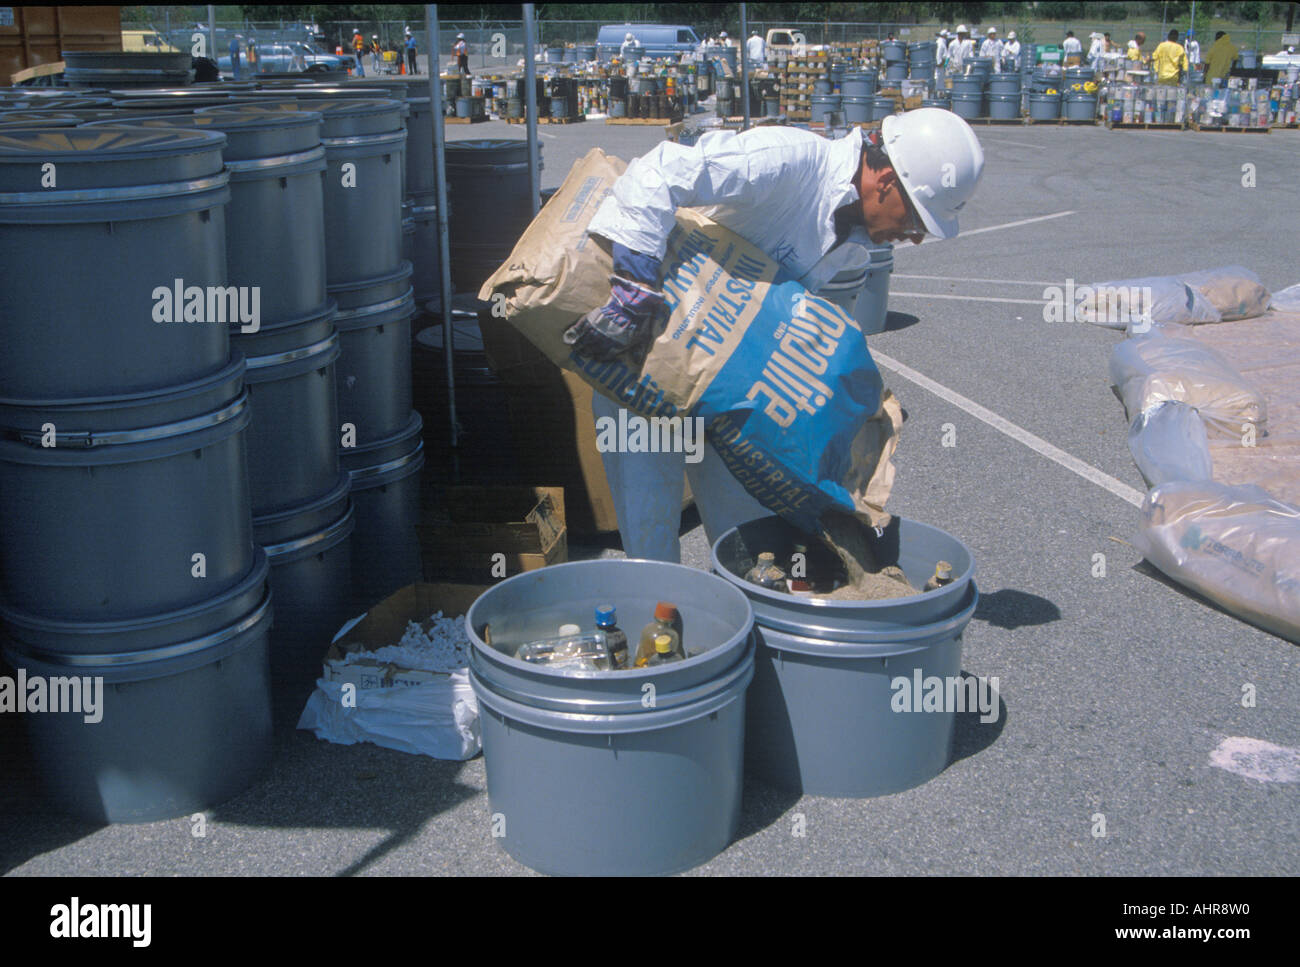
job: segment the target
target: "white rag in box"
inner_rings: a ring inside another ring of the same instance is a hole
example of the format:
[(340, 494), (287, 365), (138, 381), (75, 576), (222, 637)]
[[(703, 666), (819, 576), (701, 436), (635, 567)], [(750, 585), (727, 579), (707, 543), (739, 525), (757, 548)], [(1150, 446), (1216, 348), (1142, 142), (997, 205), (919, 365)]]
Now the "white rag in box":
[[(319, 679), (297, 726), (312, 731), (319, 738), (347, 746), (364, 740), (391, 749), (449, 760), (466, 760), (482, 750), (477, 701), (469, 682), (467, 668), (469, 644), (462, 619), (444, 618), (440, 611), (427, 622), (427, 629), (412, 621), (399, 643), (368, 651), (355, 651), (327, 663), (328, 678)], [(363, 616), (346, 624), (333, 639), (341, 639)]]

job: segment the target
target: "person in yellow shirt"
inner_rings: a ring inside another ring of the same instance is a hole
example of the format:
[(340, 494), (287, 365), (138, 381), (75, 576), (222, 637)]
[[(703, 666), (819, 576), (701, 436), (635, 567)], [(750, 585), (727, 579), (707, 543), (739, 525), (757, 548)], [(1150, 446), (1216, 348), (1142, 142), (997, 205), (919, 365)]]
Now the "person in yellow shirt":
[(1158, 45), (1152, 56), (1152, 66), (1156, 73), (1156, 83), (1167, 85), (1178, 85), (1183, 74), (1187, 69), (1188, 63), (1184, 48), (1178, 42), (1178, 30), (1170, 29), (1166, 40)]
[(1219, 30), (1216, 34), (1214, 43), (1208, 53), (1205, 79), (1207, 83), (1213, 83), (1226, 76), (1238, 54), (1238, 49), (1225, 32)]

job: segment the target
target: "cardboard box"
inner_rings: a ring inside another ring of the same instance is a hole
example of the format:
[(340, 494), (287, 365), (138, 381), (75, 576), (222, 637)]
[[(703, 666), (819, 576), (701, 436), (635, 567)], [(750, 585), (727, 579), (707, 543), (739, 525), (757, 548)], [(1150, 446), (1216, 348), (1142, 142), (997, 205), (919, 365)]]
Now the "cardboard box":
[(418, 669), (406, 669), (394, 664), (366, 658), (346, 665), (343, 660), (347, 654), (398, 644), (411, 621), (425, 623), (436, 611), (452, 617), (464, 615), (473, 603), (490, 585), (451, 583), (409, 584), (373, 607), (363, 619), (329, 646), (323, 664), (323, 677), (331, 682), (352, 683), (360, 690), (418, 684), (449, 678), (447, 674)]
[[(563, 488), (556, 487), (484, 486), (452, 486), (445, 489), (439, 514), (445, 513), (445, 520), (427, 513), (417, 527), (424, 559), (424, 572), (427, 579), (446, 577), (490, 581), (568, 560)], [(504, 554), (505, 574), (493, 572), (498, 554)]]

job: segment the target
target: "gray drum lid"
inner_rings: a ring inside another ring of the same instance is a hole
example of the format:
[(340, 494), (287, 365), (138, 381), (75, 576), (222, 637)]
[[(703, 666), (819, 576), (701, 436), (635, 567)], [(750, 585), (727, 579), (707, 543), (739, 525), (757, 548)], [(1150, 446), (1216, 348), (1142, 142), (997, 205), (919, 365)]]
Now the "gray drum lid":
[(44, 424), (53, 423), (58, 434), (87, 433), (91, 435), (169, 425), (220, 409), (241, 396), (246, 368), (245, 356), (233, 349), (227, 365), (208, 376), (165, 389), (118, 396), (35, 401), (0, 398), (0, 437), (6, 430), (39, 435)]
[(498, 139), (471, 139), (451, 141), (446, 143), (446, 163), (448, 167), (462, 167), (472, 169), (482, 165), (521, 164), (526, 166), (528, 158), (527, 140)]
[(276, 513), (253, 517), (254, 543), (260, 546), (272, 546), (317, 534), (335, 524), (346, 513), (351, 489), (351, 479), (347, 470), (341, 470), (334, 486), (329, 491), (317, 498)]
[(384, 275), (354, 282), (337, 285), (327, 285), (327, 291), (330, 297), (336, 300), (340, 312), (347, 312), (399, 299), (410, 289), (413, 269), (411, 262), (403, 260), (395, 271)]
[(61, 191), (152, 185), (189, 181), (222, 173), (225, 137), (222, 133), (171, 129), (150, 130), (123, 125), (92, 128), (54, 128), (0, 131), (0, 192), (40, 193), (44, 163), (56, 163), (57, 189)]
[(0, 113), (0, 125), (12, 126), (8, 120), (11, 115), (16, 116), (20, 114), (31, 118), (32, 126), (48, 126), (41, 119), (45, 117), (67, 117), (76, 118), (80, 124), (96, 121), (118, 119), (129, 117), (128, 113), (110, 106), (101, 108), (69, 108), (47, 109), (43, 107), (20, 112)]
[(125, 123), (152, 128), (190, 128), (223, 133), (228, 139), (224, 155), (226, 162), (279, 157), (307, 152), (319, 145), (322, 118), (319, 113), (307, 111), (282, 111), (251, 114), (222, 113), (143, 116), (124, 121), (119, 117), (112, 120), (89, 122), (84, 126), (93, 127)]
[(63, 93), (56, 95), (29, 95), (4, 101), (4, 107), (11, 109), (36, 110), (41, 109), (86, 109), (107, 107), (111, 105), (111, 99), (104, 97), (96, 97), (82, 96), (76, 93)]
[(334, 330), (334, 319), (338, 308), (333, 299), (327, 298), (323, 306), (297, 317), (262, 325), (256, 333), (241, 333), (237, 323), (230, 326), (231, 345), (248, 357), (268, 356), (288, 352), (315, 344), (328, 337)]
[(307, 91), (271, 91), (255, 101), (240, 99), (242, 103), (201, 108), (196, 112), (203, 114), (224, 112), (309, 111), (321, 114), (323, 118), (322, 138), (341, 138), (393, 132), (402, 130), (401, 117), (405, 106), (403, 102), (384, 98), (358, 98), (347, 96), (321, 97)]
[(339, 451), (340, 463), (344, 470), (353, 475), (353, 490), (360, 489), (368, 483), (364, 479), (358, 479), (358, 475), (364, 476), (366, 471), (396, 463), (415, 456), (422, 447), (421, 435), (423, 427), (421, 413), (413, 410), (407, 424), (401, 431), (387, 438), (371, 443)]
[(88, 71), (115, 71), (136, 70), (187, 71), (191, 68), (192, 56), (186, 52), (62, 51), (61, 55), (67, 68)]
[[(0, 128), (29, 127), (70, 127), (83, 123), (83, 119), (80, 115), (56, 111), (36, 111), (20, 111), (0, 113)], [(112, 116), (117, 116), (115, 111)]]

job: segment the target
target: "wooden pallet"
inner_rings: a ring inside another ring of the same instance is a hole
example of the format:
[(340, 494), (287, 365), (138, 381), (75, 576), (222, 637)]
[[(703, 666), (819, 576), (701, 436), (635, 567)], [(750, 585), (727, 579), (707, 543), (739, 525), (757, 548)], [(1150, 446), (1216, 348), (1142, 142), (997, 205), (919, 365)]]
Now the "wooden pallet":
[(1024, 117), (1008, 119), (986, 118), (967, 119), (968, 123), (974, 125), (1024, 125)]
[(1098, 118), (1080, 119), (1060, 118), (1059, 123), (1064, 126), (1096, 126), (1098, 123)]
[(681, 122), (683, 120), (682, 116), (677, 116), (672, 118), (633, 118), (619, 117), (621, 118), (608, 117), (604, 120), (606, 124), (617, 125), (639, 125), (648, 126), (653, 125), (666, 126)]
[(444, 119), (446, 124), (469, 124), (486, 122), (490, 120), (486, 115), (467, 118), (453, 117), (447, 117)]
[(1287, 124), (1277, 123), (1270, 124), (1270, 129), (1280, 129), (1284, 130), (1289, 129), (1295, 129), (1300, 128), (1300, 121)]
[(1203, 125), (1198, 122), (1192, 122), (1192, 129), (1199, 132), (1216, 133), (1257, 133), (1268, 134), (1272, 127), (1234, 127), (1219, 125)]
[(1119, 122), (1107, 121), (1105, 125), (1108, 129), (1160, 130), (1183, 130), (1187, 125), (1183, 122), (1167, 122), (1163, 123), (1153, 122)]
[(569, 124), (582, 122), (586, 120), (585, 116), (580, 115), (575, 117), (547, 117), (539, 118), (539, 123), (550, 124)]

